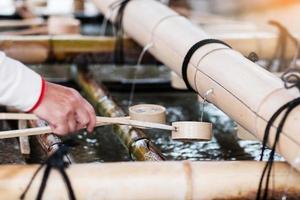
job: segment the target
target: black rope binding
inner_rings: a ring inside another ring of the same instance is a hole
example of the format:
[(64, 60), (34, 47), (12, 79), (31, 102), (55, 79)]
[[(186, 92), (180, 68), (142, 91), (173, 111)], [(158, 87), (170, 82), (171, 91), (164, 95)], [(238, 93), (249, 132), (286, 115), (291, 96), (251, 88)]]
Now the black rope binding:
[(188, 67), (190, 60), (195, 52), (202, 47), (209, 44), (215, 43), (222, 44), (230, 48), (231, 48), (229, 45), (222, 41), (215, 39), (204, 39), (194, 44), (189, 50), (185, 56), (182, 65), (182, 77), (187, 87), (190, 91), (192, 91), (196, 92), (191, 86), (188, 80), (187, 73)]
[(24, 200), (29, 189), (40, 170), (46, 165), (45, 169), (41, 184), (36, 198), (37, 200), (41, 200), (47, 184), (47, 181), (49, 177), (50, 173), (53, 168), (58, 170), (62, 176), (68, 190), (69, 199), (72, 200), (76, 200), (75, 194), (72, 187), (70, 180), (65, 170), (69, 165), (69, 163), (64, 161), (64, 157), (68, 154), (68, 149), (67, 145), (63, 144), (62, 144), (58, 150), (56, 151), (47, 159), (45, 163), (41, 164), (41, 165), (35, 172), (25, 190), (20, 197), (21, 200)]
[[(280, 121), (275, 134), (275, 138), (271, 147), (271, 151), (267, 162), (263, 170), (260, 180), (256, 197), (256, 200), (264, 199), (263, 200), (268, 199), (269, 185), (272, 168), (274, 161), (276, 147), (280, 138), (281, 133), (287, 118), (293, 109), (300, 105), (300, 97), (285, 104), (277, 110), (269, 120), (265, 130), (262, 149), (260, 157), (260, 161), (262, 161), (268, 140), (269, 140), (270, 130), (272, 126), (275, 121), (279, 116), (279, 115), (284, 114)], [(299, 70), (291, 69), (283, 74), (282, 79), (284, 82), (285, 88), (289, 89), (297, 87), (300, 92), (300, 76)], [(264, 185), (264, 189), (262, 192), (263, 183)]]
[(124, 34), (123, 23), (123, 17), (125, 9), (130, 0), (123, 0), (119, 2), (118, 1), (118, 6), (119, 6), (116, 18), (115, 25), (116, 35), (116, 39), (114, 53), (114, 60), (115, 64), (121, 65), (124, 64), (124, 43), (123, 38)]

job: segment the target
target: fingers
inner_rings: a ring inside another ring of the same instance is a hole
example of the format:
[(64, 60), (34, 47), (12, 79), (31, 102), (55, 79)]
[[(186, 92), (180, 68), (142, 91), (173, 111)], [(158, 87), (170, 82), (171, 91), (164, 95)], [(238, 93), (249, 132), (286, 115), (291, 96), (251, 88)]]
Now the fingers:
[(88, 132), (92, 132), (96, 124), (96, 116), (93, 106), (90, 104), (84, 99), (83, 98), (84, 102), (85, 108), (88, 114), (89, 118), (89, 123), (87, 124), (87, 128)]
[(56, 127), (55, 125), (51, 124), (49, 124), (50, 127), (53, 133), (54, 133), (54, 131)]
[(55, 134), (61, 135), (65, 135), (71, 132), (74, 132), (80, 129), (87, 128), (88, 132), (92, 132), (94, 127), (96, 123), (96, 117), (95, 112), (93, 108), (76, 90), (47, 82), (47, 86), (46, 88), (44, 97), (42, 102), (37, 109), (33, 111), (37, 116), (47, 121)]
[(82, 99), (82, 103), (80, 108), (76, 110), (76, 117), (77, 123), (80, 129), (86, 127), (88, 132), (92, 132), (95, 126), (96, 122), (96, 117), (95, 112), (92, 106), (84, 99)]
[(92, 132), (95, 126), (96, 122), (96, 115), (93, 106), (84, 99), (77, 91), (72, 91), (74, 92), (73, 94), (77, 97), (78, 103), (77, 109), (76, 111), (77, 123), (79, 126), (80, 127), (86, 127), (88, 132)]
[(74, 113), (73, 113), (69, 115), (67, 119), (68, 131), (70, 133), (74, 132), (78, 130), (77, 127), (77, 123), (76, 118)]
[(76, 118), (77, 128), (79, 129), (86, 128), (88, 123), (89, 123), (89, 116), (86, 110), (84, 109), (77, 109), (76, 114)]
[(54, 125), (54, 133), (60, 135), (65, 135), (72, 132), (76, 131), (76, 121), (75, 116), (74, 109), (72, 105), (68, 105), (66, 101), (66, 105), (64, 105), (61, 109), (56, 111), (54, 116), (53, 118), (55, 117), (53, 125)]
[(57, 134), (58, 135), (65, 135), (69, 133), (69, 130), (67, 121), (64, 121), (53, 125), (54, 128), (53, 133)]

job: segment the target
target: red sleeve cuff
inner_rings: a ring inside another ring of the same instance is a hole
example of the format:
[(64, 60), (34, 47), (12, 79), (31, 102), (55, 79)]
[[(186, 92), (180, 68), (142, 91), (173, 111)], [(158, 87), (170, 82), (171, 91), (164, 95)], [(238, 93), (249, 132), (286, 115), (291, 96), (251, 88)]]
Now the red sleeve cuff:
[(45, 80), (42, 78), (41, 79), (42, 83), (40, 95), (38, 99), (38, 100), (34, 105), (28, 112), (30, 113), (32, 112), (39, 107), (40, 103), (41, 104), (45, 94), (46, 84)]

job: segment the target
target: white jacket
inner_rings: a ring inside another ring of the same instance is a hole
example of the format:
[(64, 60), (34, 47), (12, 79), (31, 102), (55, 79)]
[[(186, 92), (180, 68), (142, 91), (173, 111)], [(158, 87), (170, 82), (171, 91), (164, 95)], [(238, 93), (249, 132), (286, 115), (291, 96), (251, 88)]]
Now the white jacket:
[(10, 106), (22, 111), (27, 112), (31, 110), (36, 106), (37, 102), (39, 102), (42, 93), (43, 81), (40, 75), (31, 70), (21, 63), (8, 57), (2, 52), (0, 52), (0, 105)]

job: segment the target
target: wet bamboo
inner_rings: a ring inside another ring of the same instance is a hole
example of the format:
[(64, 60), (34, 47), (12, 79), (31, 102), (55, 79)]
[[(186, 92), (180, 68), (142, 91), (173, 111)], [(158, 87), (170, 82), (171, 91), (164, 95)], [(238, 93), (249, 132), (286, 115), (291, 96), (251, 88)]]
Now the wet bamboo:
[[(39, 135), (35, 136), (38, 142), (46, 154), (48, 156), (52, 155), (55, 151), (57, 151), (62, 143), (62, 140), (57, 136), (51, 133), (46, 133), (48, 134)], [(41, 120), (33, 120), (29, 121), (29, 126), (33, 128), (47, 126), (47, 124), (45, 121)], [(66, 162), (73, 163), (74, 163), (74, 161), (73, 157), (69, 154), (67, 154), (65, 158), (66, 160)]]
[[(299, 93), (296, 89), (286, 90), (282, 82), (279, 78), (247, 59), (240, 53), (222, 44), (215, 43), (206, 45), (196, 51), (190, 61), (188, 67), (187, 74), (187, 78), (190, 84), (202, 97), (208, 90), (213, 89), (213, 94), (208, 97), (208, 101), (214, 104), (226, 113), (239, 124), (262, 140), (267, 122), (276, 111), (284, 104), (298, 97)], [(138, 42), (142, 46), (153, 44), (149, 51), (159, 60), (176, 72), (178, 75), (182, 76), (182, 64), (185, 56), (190, 48), (199, 41), (210, 38), (199, 26), (193, 25), (190, 21), (158, 2), (153, 0), (141, 0), (137, 1), (130, 1), (126, 7), (123, 18), (123, 26), (127, 34)], [(300, 171), (300, 135), (298, 134), (300, 126), (300, 108), (296, 108), (288, 117), (279, 141), (277, 150), (286, 160)], [(110, 10), (109, 6), (117, 0), (94, 0), (97, 7), (107, 16)], [(278, 123), (278, 120), (271, 130), (269, 143), (272, 143)], [(113, 20), (117, 12), (114, 12)]]
[[(116, 163), (84, 164), (72, 165), (66, 169), (75, 192), (77, 199), (95, 199), (99, 200), (103, 199), (110, 200), (120, 199), (125, 200), (168, 199), (172, 200), (193, 199), (255, 199), (258, 183), (261, 175), (261, 171), (266, 163), (262, 162), (250, 161), (218, 162), (213, 161), (191, 162), (182, 162), (128, 162)], [(2, 165), (0, 168), (0, 199), (18, 199), (28, 183), (38, 166), (32, 165)], [(300, 175), (287, 164), (278, 162), (274, 164), (275, 171), (274, 178), (275, 182), (270, 193), (274, 195), (274, 199), (282, 199), (285, 195), (287, 199), (300, 199)], [(65, 185), (59, 173), (55, 169), (50, 175), (44, 195), (44, 199), (68, 199)], [(31, 187), (27, 195), (27, 199), (35, 199), (43, 173), (40, 172)]]
[[(121, 109), (104, 88), (105, 87), (96, 82), (92, 75), (82, 71), (78, 71), (76, 74), (76, 80), (79, 85), (83, 90), (92, 104), (94, 104), (95, 108), (99, 114), (109, 117), (122, 117), (126, 116), (125, 112)], [(157, 161), (164, 160), (164, 158), (157, 148), (153, 144), (146, 136), (143, 131), (126, 125), (114, 125), (114, 131), (125, 146), (128, 148), (129, 152), (135, 160), (141, 160), (139, 161), (148, 160)], [(141, 141), (136, 139), (141, 138)]]

